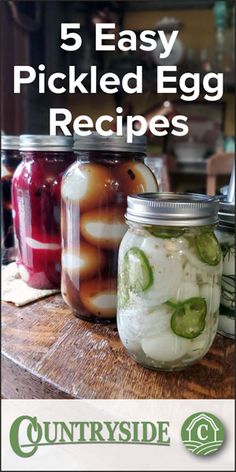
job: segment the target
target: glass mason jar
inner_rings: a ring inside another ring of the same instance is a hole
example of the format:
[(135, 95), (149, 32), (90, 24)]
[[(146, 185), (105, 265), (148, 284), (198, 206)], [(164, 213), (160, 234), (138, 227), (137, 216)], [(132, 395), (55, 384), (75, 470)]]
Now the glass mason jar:
[(157, 191), (156, 179), (150, 170), (144, 163), (144, 159), (146, 147), (146, 139), (137, 137), (132, 144), (127, 144), (125, 138), (114, 135), (105, 138), (94, 132), (89, 137), (75, 137), (74, 150), (77, 155), (77, 160), (67, 171), (63, 178), (62, 185), (62, 294), (65, 301), (79, 318), (97, 322), (115, 321), (117, 307), (116, 300), (118, 247), (123, 236), (127, 229), (124, 217), (126, 206), (127, 195), (134, 192)]
[(20, 140), (20, 147), (22, 162), (16, 170), (13, 178), (12, 191), (14, 214), (14, 224), (19, 250), (17, 261), (21, 277), (30, 286), (40, 289), (47, 289), (60, 286), (61, 272), (61, 250), (60, 217), (61, 195), (60, 191), (62, 174), (74, 160), (74, 155), (72, 150), (73, 138), (61, 136), (33, 135), (21, 135)]
[(219, 224), (217, 228), (216, 235), (221, 245), (223, 256), (223, 271), (221, 287), (221, 294), (220, 315), (219, 319), (218, 332), (233, 339), (235, 335), (235, 204), (225, 200), (220, 201), (219, 218)]
[(209, 349), (214, 339), (217, 330), (221, 289), (222, 257), (220, 246), (214, 234), (214, 227), (217, 221), (218, 203), (217, 198), (194, 194), (161, 193), (163, 194), (145, 194), (128, 197), (128, 205), (126, 218), (130, 227), (120, 244), (118, 270), (118, 309), (117, 318), (119, 337), (132, 358), (142, 365), (153, 369), (170, 371), (182, 369), (203, 357)]
[(1, 140), (2, 149), (1, 152), (1, 172), (2, 194), (2, 240), (1, 244), (2, 250), (2, 263), (6, 264), (14, 260), (16, 256), (16, 250), (13, 226), (12, 209), (12, 200), (11, 195), (12, 179), (14, 172), (21, 160), (19, 153), (19, 136), (2, 135)]

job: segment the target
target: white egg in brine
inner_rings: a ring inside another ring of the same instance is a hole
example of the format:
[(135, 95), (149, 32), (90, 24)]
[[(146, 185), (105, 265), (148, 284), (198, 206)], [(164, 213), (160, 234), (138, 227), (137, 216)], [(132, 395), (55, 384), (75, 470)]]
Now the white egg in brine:
[(170, 329), (171, 311), (168, 307), (162, 305), (151, 311), (151, 310), (144, 307), (137, 303), (133, 305), (134, 299), (132, 299), (132, 304), (133, 306), (126, 310), (120, 310), (120, 326), (125, 330), (127, 329), (133, 336), (138, 337), (151, 337), (167, 331)]
[(25, 239), (26, 243), (31, 249), (44, 250), (59, 250), (61, 246), (59, 244), (55, 243), (44, 243), (29, 237), (26, 237)]
[(99, 244), (100, 247), (107, 249), (114, 248), (118, 247), (122, 238), (127, 230), (127, 226), (125, 222), (124, 217), (125, 210), (114, 207), (108, 208), (103, 208), (84, 213), (81, 218), (81, 233), (85, 239), (89, 242), (93, 244)]
[(190, 347), (190, 341), (186, 339), (181, 338), (170, 332), (169, 332), (156, 337), (148, 338), (142, 338), (141, 345), (143, 350), (146, 356), (156, 361), (163, 362), (169, 362), (177, 360), (184, 356), (187, 352)]
[(126, 317), (121, 316), (117, 321), (117, 325), (119, 333), (119, 336), (126, 349), (131, 350), (131, 352), (135, 353), (140, 351), (141, 349), (140, 339), (132, 332), (132, 323), (127, 322), (127, 321)]
[(71, 200), (71, 201), (79, 204), (80, 210), (82, 212), (95, 208), (103, 204), (107, 204), (113, 200), (115, 193), (114, 180), (110, 171), (106, 167), (96, 164), (92, 164), (88, 166), (82, 165), (73, 170), (73, 173), (68, 173), (64, 178), (62, 182), (61, 192), (63, 200)]
[(163, 303), (164, 303), (172, 298), (176, 298), (177, 292), (180, 285), (183, 273), (181, 262), (181, 258), (179, 254), (168, 256), (163, 248), (158, 245), (158, 242), (155, 243), (155, 238), (150, 237), (145, 239), (142, 244), (141, 248), (147, 257), (153, 273), (153, 283), (144, 293), (139, 295), (143, 297), (143, 304), (147, 306), (154, 307)]
[(64, 251), (62, 255), (62, 264), (63, 270), (67, 271), (69, 275), (73, 275), (81, 279), (93, 276), (99, 270), (104, 266), (106, 259), (104, 253), (100, 250), (95, 247), (88, 244), (84, 242), (81, 242), (80, 246), (76, 253), (67, 251), (68, 252)]
[(86, 309), (96, 316), (101, 317), (114, 316), (114, 318), (116, 314), (117, 304), (116, 281), (112, 279), (102, 280), (97, 279), (93, 279), (85, 282), (82, 282), (80, 286), (80, 298)]
[(136, 163), (135, 166), (136, 173), (138, 171), (142, 176), (143, 182), (145, 187), (145, 191), (152, 192), (156, 192), (157, 190), (157, 184), (156, 179), (154, 175), (150, 170), (151, 169), (147, 167), (140, 163)]
[(179, 301), (188, 299), (192, 297), (198, 297), (199, 295), (199, 286), (195, 283), (184, 281), (183, 280), (180, 284), (179, 288), (177, 291), (177, 300), (179, 300)]
[(157, 192), (157, 184), (156, 179), (148, 167), (147, 167), (142, 163), (135, 163), (132, 161), (126, 161), (122, 164), (116, 168), (116, 176), (119, 183), (119, 191), (125, 195), (130, 195), (135, 193), (152, 192)]

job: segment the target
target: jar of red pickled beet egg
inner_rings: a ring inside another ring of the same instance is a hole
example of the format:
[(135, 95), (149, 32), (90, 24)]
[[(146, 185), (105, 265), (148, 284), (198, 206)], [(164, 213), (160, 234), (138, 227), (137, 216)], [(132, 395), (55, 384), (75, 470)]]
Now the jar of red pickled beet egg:
[(103, 322), (114, 321), (116, 314), (117, 264), (119, 243), (127, 229), (124, 217), (126, 206), (127, 196), (134, 193), (158, 190), (156, 180), (152, 172), (144, 163), (144, 158), (146, 154), (146, 138), (137, 136), (132, 144), (127, 144), (125, 138), (114, 134), (108, 137), (103, 137), (94, 132), (90, 136), (84, 137), (75, 136), (74, 149), (78, 159), (68, 170), (63, 177), (62, 187), (62, 294), (65, 300), (79, 318), (97, 322)]
[(60, 287), (61, 271), (61, 240), (60, 229), (61, 181), (62, 175), (67, 168), (74, 160), (74, 155), (72, 150), (73, 142), (73, 137), (38, 135), (20, 135), (20, 152), (23, 160), (14, 174), (12, 186), (12, 194), (14, 213), (14, 226), (19, 248), (19, 252), (17, 261), (21, 278), (34, 288), (43, 289)]
[(1, 173), (2, 195), (2, 235), (1, 245), (2, 249), (2, 263), (6, 264), (14, 260), (16, 255), (15, 241), (13, 228), (12, 207), (11, 190), (13, 173), (21, 160), (19, 153), (19, 136), (9, 135), (2, 135), (1, 140)]

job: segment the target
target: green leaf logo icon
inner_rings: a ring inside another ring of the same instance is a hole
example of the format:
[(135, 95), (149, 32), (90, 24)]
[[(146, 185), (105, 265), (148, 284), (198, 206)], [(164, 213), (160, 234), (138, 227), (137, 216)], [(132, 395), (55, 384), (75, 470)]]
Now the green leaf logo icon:
[(217, 451), (222, 445), (224, 441), (225, 432), (224, 427), (222, 423), (217, 417), (210, 413), (200, 412), (201, 413), (196, 413), (187, 418), (184, 423), (181, 430), (181, 437), (184, 444), (187, 449), (196, 455), (201, 455), (205, 456), (213, 453)]

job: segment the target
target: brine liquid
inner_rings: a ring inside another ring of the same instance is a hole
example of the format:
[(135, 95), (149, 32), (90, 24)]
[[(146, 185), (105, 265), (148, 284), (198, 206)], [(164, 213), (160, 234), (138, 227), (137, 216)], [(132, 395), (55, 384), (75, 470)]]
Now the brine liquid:
[(87, 162), (75, 163), (63, 179), (62, 190), (62, 294), (66, 302), (71, 306), (78, 317), (94, 321), (111, 321), (115, 319), (117, 306), (116, 301), (118, 250), (120, 242), (127, 229), (124, 216), (126, 210), (127, 196), (132, 193), (157, 192), (157, 184), (154, 176), (141, 160), (111, 158), (101, 159), (97, 157)]

